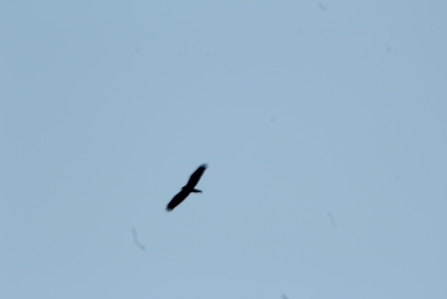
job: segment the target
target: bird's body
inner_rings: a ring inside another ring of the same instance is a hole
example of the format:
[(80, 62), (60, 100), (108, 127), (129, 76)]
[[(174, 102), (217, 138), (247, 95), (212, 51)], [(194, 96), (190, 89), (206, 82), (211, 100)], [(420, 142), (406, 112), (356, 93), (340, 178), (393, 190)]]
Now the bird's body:
[(166, 208), (167, 211), (171, 211), (177, 206), (191, 193), (200, 193), (203, 191), (196, 189), (195, 188), (195, 187), (199, 181), (204, 172), (207, 168), (207, 164), (203, 164), (198, 167), (198, 169), (190, 176), (189, 180), (185, 186), (183, 186), (181, 191), (173, 197), (173, 198), (168, 204)]

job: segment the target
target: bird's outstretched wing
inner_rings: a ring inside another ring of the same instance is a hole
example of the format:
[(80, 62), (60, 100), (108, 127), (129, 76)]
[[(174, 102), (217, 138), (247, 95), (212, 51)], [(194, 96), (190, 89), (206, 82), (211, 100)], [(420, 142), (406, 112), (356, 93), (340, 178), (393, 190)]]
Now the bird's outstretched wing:
[(185, 187), (192, 189), (196, 186), (204, 172), (207, 169), (208, 165), (206, 164), (201, 164), (196, 171), (191, 175), (187, 184)]
[(167, 211), (171, 211), (183, 201), (190, 193), (190, 192), (184, 189), (182, 189), (179, 193), (174, 196), (173, 198), (168, 204), (166, 208)]

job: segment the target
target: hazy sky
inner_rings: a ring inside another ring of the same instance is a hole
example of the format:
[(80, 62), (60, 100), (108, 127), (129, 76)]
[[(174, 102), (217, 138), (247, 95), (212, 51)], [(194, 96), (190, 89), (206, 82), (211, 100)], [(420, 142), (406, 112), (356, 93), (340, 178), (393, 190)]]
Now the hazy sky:
[[(447, 3), (443, 1), (51, 1), (2, 1), (0, 18), (0, 299), (120, 298), (193, 299), (300, 298), (322, 299), (447, 298), (447, 182)], [(202, 163), (210, 164), (198, 186), (204, 193), (194, 194), (169, 214), (164, 207), (186, 182), (190, 174)]]

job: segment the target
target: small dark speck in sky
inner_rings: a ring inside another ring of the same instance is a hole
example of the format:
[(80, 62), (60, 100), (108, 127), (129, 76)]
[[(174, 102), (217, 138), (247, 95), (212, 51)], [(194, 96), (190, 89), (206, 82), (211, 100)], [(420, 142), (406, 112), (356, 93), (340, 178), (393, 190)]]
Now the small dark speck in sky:
[(330, 212), (328, 212), (327, 215), (330, 219), (331, 224), (333, 227), (337, 227), (337, 224), (335, 220), (334, 215)]
[(138, 246), (141, 250), (145, 250), (147, 248), (144, 245), (139, 242), (136, 229), (134, 227), (130, 228), (132, 229), (133, 240), (136, 246)]
[(319, 7), (322, 11), (327, 11), (328, 9), (323, 3), (322, 5), (322, 1), (321, 3), (320, 1), (317, 3)]
[(391, 46), (387, 46), (386, 50), (387, 52), (391, 52), (392, 49)]

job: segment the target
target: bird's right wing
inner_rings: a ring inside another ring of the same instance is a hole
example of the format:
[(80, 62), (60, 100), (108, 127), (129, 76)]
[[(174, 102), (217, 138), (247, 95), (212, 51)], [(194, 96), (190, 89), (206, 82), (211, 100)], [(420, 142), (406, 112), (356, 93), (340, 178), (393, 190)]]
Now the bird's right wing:
[(190, 178), (187, 184), (188, 187), (193, 188), (195, 187), (206, 169), (207, 169), (208, 165), (207, 164), (203, 164), (198, 167), (198, 168), (190, 177)]

